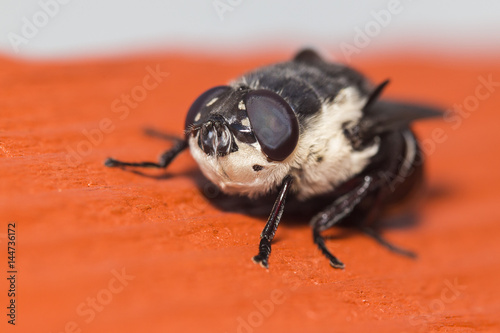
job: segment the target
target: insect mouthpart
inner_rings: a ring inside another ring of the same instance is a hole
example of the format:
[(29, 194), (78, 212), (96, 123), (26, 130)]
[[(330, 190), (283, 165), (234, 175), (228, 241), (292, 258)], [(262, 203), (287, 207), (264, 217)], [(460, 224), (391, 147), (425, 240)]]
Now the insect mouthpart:
[(224, 156), (234, 151), (237, 151), (237, 146), (233, 139), (233, 136), (228, 127), (226, 122), (223, 117), (219, 116), (212, 117), (206, 122), (200, 125), (198, 129), (198, 146), (208, 155)]

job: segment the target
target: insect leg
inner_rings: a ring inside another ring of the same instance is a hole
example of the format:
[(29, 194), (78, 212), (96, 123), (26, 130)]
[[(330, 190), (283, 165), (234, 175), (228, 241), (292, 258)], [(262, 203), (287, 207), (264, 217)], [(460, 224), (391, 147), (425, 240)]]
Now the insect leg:
[(313, 239), (315, 243), (323, 254), (329, 261), (331, 266), (335, 268), (337, 268), (344, 269), (345, 265), (330, 252), (326, 246), (324, 239), (321, 235), (319, 231), (317, 229), (313, 229)]
[(273, 239), (282, 215), (284, 209), (286, 197), (293, 179), (290, 175), (284, 178), (281, 189), (277, 198), (273, 206), (271, 213), (265, 226), (261, 234), (261, 240), (259, 246), (259, 251), (258, 255), (254, 256), (253, 259), (254, 262), (260, 264), (263, 268), (268, 268), (268, 259), (271, 252), (271, 243)]
[(369, 176), (365, 176), (361, 179), (361, 182), (348, 192), (339, 198), (332, 204), (323, 211), (314, 216), (311, 221), (311, 225), (313, 229), (313, 240), (320, 250), (329, 260), (331, 267), (344, 269), (344, 264), (333, 255), (328, 249), (320, 232), (332, 227), (335, 224), (340, 221), (355, 208), (355, 207), (376, 185), (373, 177)]
[(152, 162), (125, 162), (113, 159), (114, 158), (109, 158), (104, 162), (105, 166), (112, 167), (130, 166), (137, 167), (164, 168), (168, 166), (177, 155), (188, 147), (187, 141), (185, 140), (178, 139), (175, 145), (171, 149), (164, 152), (160, 157), (158, 163)]
[(392, 244), (386, 239), (382, 235), (377, 229), (373, 227), (374, 223), (375, 223), (377, 218), (381, 215), (383, 203), (386, 198), (388, 194), (387, 191), (379, 190), (375, 195), (375, 197), (370, 209), (365, 215), (359, 223), (358, 227), (362, 232), (371, 237), (375, 240), (381, 245), (393, 252), (402, 255), (406, 256), (410, 258), (416, 258), (417, 256), (414, 252), (404, 249)]
[(371, 227), (361, 227), (361, 231), (362, 231), (369, 236), (376, 240), (377, 242), (391, 251), (396, 253), (402, 255), (406, 256), (410, 258), (415, 258), (417, 257), (416, 253), (415, 253), (411, 251), (397, 246), (392, 244), (381, 235), (378, 231)]

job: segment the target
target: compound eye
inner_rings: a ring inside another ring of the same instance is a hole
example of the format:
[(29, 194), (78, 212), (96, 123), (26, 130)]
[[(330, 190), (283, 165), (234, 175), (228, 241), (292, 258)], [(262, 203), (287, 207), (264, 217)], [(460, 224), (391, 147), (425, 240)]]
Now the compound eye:
[(280, 96), (272, 91), (264, 90), (255, 90), (248, 93), (245, 98), (246, 109), (253, 132), (263, 151), (269, 159), (276, 161), (281, 161), (287, 158), (294, 150), (297, 144), (299, 135), (299, 130), (298, 121), (290, 105)]
[(194, 101), (189, 110), (186, 117), (185, 126), (186, 131), (190, 126), (202, 123), (203, 119), (203, 111), (207, 106), (207, 104), (214, 103), (216, 100), (213, 99), (220, 97), (224, 92), (228, 91), (232, 88), (228, 86), (217, 86), (206, 91), (202, 94)]

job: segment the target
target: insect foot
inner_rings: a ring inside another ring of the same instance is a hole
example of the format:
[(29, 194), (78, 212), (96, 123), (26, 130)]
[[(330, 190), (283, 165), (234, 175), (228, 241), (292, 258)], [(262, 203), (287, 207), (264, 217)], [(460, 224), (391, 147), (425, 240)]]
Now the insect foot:
[(253, 257), (252, 259), (254, 263), (258, 264), (264, 268), (269, 269), (268, 259), (271, 251), (271, 247), (270, 242), (267, 238), (262, 238), (260, 243), (259, 246), (259, 254)]

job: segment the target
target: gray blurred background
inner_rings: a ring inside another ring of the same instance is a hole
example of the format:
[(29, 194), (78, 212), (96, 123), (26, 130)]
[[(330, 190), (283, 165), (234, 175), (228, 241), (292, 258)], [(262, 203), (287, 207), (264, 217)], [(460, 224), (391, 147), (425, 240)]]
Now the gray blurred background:
[(300, 47), (313, 45), (334, 53), (344, 54), (348, 59), (362, 49), (373, 52), (410, 49), (417, 53), (455, 55), (483, 55), (500, 50), (500, 0), (469, 1), (465, 0), (408, 0), (308, 1), (286, 0), (263, 1), (251, 0), (141, 0), (26, 0), (22, 1), (2, 0), (0, 4), (0, 54), (29, 58), (60, 58), (142, 53), (150, 51), (195, 51), (212, 54), (225, 53), (252, 53), (270, 49), (293, 51)]

